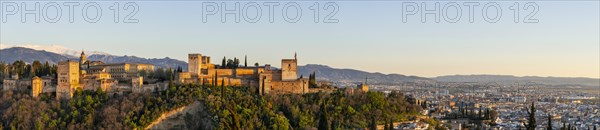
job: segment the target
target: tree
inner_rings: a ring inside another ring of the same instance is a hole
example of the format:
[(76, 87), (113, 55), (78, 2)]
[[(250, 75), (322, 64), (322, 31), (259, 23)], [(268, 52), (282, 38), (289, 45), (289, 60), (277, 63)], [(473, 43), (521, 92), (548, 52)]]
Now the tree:
[(384, 130), (390, 130), (389, 123), (387, 122), (385, 122), (384, 126)]
[(218, 73), (215, 72), (215, 74), (212, 82), (212, 86), (216, 86), (218, 84), (216, 83), (218, 78)]
[(226, 57), (224, 57), (222, 61), (221, 68), (226, 68), (226, 62), (227, 64), (226, 60)]
[(552, 130), (553, 129), (552, 124), (552, 117), (549, 113), (548, 115), (548, 125), (547, 130)]
[(169, 87), (173, 87), (174, 85), (174, 81), (173, 76), (170, 76), (169, 79)]
[(183, 72), (183, 68), (180, 66), (178, 66), (176, 70), (176, 72), (180, 73)]
[(329, 126), (328, 117), (326, 109), (326, 107), (325, 103), (322, 103), (321, 106), (320, 110), (321, 112), (320, 111), (319, 123), (318, 130), (329, 130)]
[(393, 130), (394, 129), (393, 120), (394, 119), (390, 118), (389, 122), (390, 123), (385, 125), (389, 128), (386, 129), (390, 130)]
[(247, 55), (245, 55), (244, 63), (244, 67), (247, 67)]
[(309, 75), (309, 87), (314, 88), (316, 87), (316, 81), (315, 72), (313, 72), (313, 73)]
[[(7, 65), (2, 62), (0, 62), (0, 79), (4, 79), (5, 74), (6, 76)], [(0, 83), (2, 82), (1, 80)]]
[(369, 130), (377, 130), (377, 123), (375, 118), (377, 118), (375, 116), (371, 116), (371, 121), (369, 125)]
[(221, 81), (221, 87), (224, 87), (225, 83), (225, 79), (224, 77)]
[(226, 64), (226, 68), (233, 68), (235, 65), (234, 60), (230, 59), (228, 59)]
[(526, 129), (529, 130), (535, 130), (536, 126), (536, 122), (535, 115), (536, 111), (535, 106), (535, 102), (532, 102), (530, 109), (529, 111), (528, 109), (528, 123), (526, 125)]
[(31, 64), (31, 73), (34, 75), (30, 75), (31, 77), (36, 76), (42, 76), (41, 73), (41, 72), (43, 65), (40, 61), (36, 60)]
[(225, 98), (225, 88), (222, 83), (221, 88), (221, 95), (222, 99)]
[(490, 111), (489, 108), (486, 108), (484, 116), (485, 121), (486, 120), (492, 120), (491, 117)]

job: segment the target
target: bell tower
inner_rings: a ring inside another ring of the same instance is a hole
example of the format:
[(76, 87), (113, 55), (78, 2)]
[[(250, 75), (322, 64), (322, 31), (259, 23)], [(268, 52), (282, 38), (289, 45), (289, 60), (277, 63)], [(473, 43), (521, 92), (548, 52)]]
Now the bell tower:
[(83, 50), (82, 51), (82, 52), (80, 56), (79, 67), (81, 76), (85, 76), (87, 69), (90, 66), (86, 65), (87, 59), (87, 57)]
[(82, 52), (80, 56), (80, 66), (84, 65), (87, 60), (86, 54), (85, 54), (83, 50), (82, 51)]

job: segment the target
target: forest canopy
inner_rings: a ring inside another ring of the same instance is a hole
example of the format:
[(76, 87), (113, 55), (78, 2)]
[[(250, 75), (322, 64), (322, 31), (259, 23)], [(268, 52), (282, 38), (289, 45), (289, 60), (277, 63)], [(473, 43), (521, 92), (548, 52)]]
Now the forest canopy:
[(173, 85), (164, 91), (139, 94), (133, 93), (118, 95), (109, 94), (100, 90), (92, 91), (77, 91), (71, 100), (56, 100), (52, 94), (44, 94), (39, 98), (33, 98), (25, 93), (6, 91), (0, 92), (0, 100), (1, 128), (8, 129), (145, 129), (163, 113), (188, 105), (194, 102), (199, 102), (205, 106), (201, 116), (186, 116), (186, 127), (192, 129), (204, 128), (213, 129), (301, 129), (311, 128), (338, 129), (365, 128), (380, 124), (384, 124), (391, 120), (404, 121), (416, 116), (421, 109), (420, 106), (409, 103), (411, 99), (398, 92), (393, 92), (387, 95), (380, 92), (374, 92), (347, 94), (343, 89), (328, 93), (316, 93), (301, 95), (296, 94), (278, 95), (267, 95), (263, 96), (256, 94), (255, 90), (248, 87), (230, 87), (191, 85)]

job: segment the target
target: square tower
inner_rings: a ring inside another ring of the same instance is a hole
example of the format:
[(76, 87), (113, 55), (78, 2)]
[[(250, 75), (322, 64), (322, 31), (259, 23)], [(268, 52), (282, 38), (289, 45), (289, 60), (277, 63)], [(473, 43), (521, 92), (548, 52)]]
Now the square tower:
[(282, 59), (282, 63), (281, 67), (282, 73), (282, 80), (296, 80), (298, 79), (297, 72), (297, 59), (295, 58), (293, 59)]
[(202, 65), (203, 58), (201, 54), (189, 54), (188, 57), (188, 72), (192, 74), (193, 75), (197, 75), (197, 76), (201, 75)]
[(42, 83), (43, 85), (42, 79), (36, 76), (34, 77), (33, 77), (31, 81), (32, 81), (31, 86), (32, 86), (31, 91), (32, 97), (36, 98), (41, 94), (43, 90), (43, 86)]
[(74, 92), (78, 89), (81, 89), (79, 85), (79, 69), (80, 67), (78, 62), (70, 61), (66, 61), (64, 62), (59, 62), (57, 72), (58, 76), (58, 84), (56, 90), (56, 97), (57, 99), (64, 98), (68, 99), (72, 97)]

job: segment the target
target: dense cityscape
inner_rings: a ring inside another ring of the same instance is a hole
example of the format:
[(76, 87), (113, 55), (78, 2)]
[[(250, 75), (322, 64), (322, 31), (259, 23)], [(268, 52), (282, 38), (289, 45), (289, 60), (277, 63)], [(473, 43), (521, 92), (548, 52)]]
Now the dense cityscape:
[(536, 109), (535, 115), (537, 129), (547, 129), (549, 125), (548, 119), (551, 119), (551, 125), (553, 129), (562, 129), (571, 127), (578, 130), (596, 129), (600, 122), (598, 92), (599, 90), (592, 87), (587, 89), (573, 86), (565, 87), (555, 87), (532, 83), (527, 83), (504, 85), (496, 83), (440, 83), (440, 84), (421, 86), (413, 84), (415, 86), (394, 86), (380, 85), (375, 88), (385, 92), (388, 91), (398, 90), (403, 91), (410, 95), (414, 95), (419, 99), (429, 101), (428, 108), (430, 112), (428, 115), (457, 128), (465, 125), (473, 127), (477, 127), (477, 121), (467, 118), (457, 117), (456, 114), (460, 115), (462, 109), (467, 109), (466, 111), (474, 111), (478, 113), (483, 110), (491, 109), (495, 111), (497, 115), (493, 119), (485, 120), (488, 122), (479, 127), (485, 129), (525, 129), (529, 115), (528, 111), (532, 103), (534, 104)]

